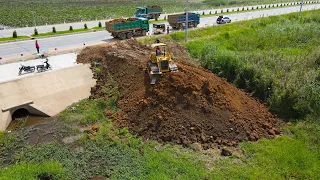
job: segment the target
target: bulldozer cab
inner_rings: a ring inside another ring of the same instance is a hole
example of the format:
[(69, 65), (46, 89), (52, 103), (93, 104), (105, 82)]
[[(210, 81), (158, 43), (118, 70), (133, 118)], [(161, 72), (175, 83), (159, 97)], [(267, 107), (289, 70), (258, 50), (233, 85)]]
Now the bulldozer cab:
[(155, 84), (157, 80), (162, 73), (171, 72), (177, 72), (178, 70), (178, 68), (171, 58), (171, 56), (166, 44), (162, 43), (155, 43), (157, 44), (152, 44), (151, 47), (150, 59), (147, 63), (147, 72), (149, 73), (151, 81), (151, 84)]
[(151, 58), (150, 58), (152, 63), (154, 63), (158, 65), (160, 72), (168, 72), (169, 70), (169, 63), (171, 63), (171, 59), (170, 52), (169, 52), (167, 47), (166, 44), (162, 43), (158, 43), (156, 44), (152, 44), (151, 47), (152, 47)]

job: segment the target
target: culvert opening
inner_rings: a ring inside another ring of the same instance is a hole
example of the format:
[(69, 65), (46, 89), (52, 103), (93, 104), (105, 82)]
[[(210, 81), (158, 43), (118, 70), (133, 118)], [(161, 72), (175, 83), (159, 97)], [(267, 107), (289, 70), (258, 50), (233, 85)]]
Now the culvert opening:
[(20, 108), (13, 112), (12, 116), (12, 120), (15, 120), (28, 117), (29, 115), (30, 117), (30, 114), (28, 110), (24, 108)]
[(12, 113), (12, 120), (7, 129), (8, 130), (16, 130), (29, 126), (42, 123), (48, 121), (48, 116), (43, 116), (31, 114), (26, 108), (19, 108)]

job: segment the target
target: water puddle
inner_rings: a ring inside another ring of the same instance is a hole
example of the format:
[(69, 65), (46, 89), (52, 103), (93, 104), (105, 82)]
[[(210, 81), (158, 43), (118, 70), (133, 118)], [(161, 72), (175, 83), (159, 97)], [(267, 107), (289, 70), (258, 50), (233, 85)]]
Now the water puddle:
[(34, 125), (39, 124), (45, 122), (49, 122), (48, 117), (39, 116), (35, 115), (27, 115), (29, 116), (18, 118), (14, 118), (16, 119), (12, 120), (7, 129), (8, 131), (11, 130), (18, 130), (25, 127)]

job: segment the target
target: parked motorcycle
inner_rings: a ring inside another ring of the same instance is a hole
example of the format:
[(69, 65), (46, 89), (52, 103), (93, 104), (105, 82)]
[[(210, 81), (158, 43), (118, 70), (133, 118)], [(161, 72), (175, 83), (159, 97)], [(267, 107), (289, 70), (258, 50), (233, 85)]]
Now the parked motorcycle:
[(21, 75), (22, 71), (24, 71), (30, 73), (34, 72), (35, 70), (35, 66), (25, 66), (21, 64), (21, 67), (19, 69), (19, 75)]
[(49, 70), (53, 69), (52, 68), (52, 67), (48, 62), (48, 58), (46, 58), (46, 60), (43, 65), (37, 65), (37, 71), (39, 72), (43, 72)]

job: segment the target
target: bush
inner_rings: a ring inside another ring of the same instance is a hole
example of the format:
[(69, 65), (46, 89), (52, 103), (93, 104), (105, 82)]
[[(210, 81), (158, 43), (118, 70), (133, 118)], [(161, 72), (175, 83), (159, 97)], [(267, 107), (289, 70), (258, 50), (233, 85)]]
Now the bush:
[(84, 29), (88, 29), (86, 22), (84, 25)]
[(237, 11), (239, 11), (239, 8), (237, 8)]
[(56, 33), (56, 28), (54, 27), (52, 27), (52, 32), (55, 33)]
[(226, 12), (229, 12), (229, 10), (228, 8)]
[(13, 36), (11, 37), (16, 38), (18, 37), (17, 34), (16, 30), (13, 31)]
[(221, 13), (223, 13), (223, 9), (221, 9)]
[(243, 7), (242, 10), (243, 11), (246, 9)]
[(215, 11), (215, 14), (217, 14), (217, 11)]
[(34, 30), (34, 35), (37, 36), (38, 34), (38, 32), (36, 28)]
[(257, 6), (256, 9), (259, 9), (259, 6)]
[(202, 15), (205, 15), (205, 12), (203, 11)]
[(209, 14), (211, 15), (212, 14), (210, 10)]
[(73, 27), (71, 25), (69, 28), (69, 31), (73, 31)]

